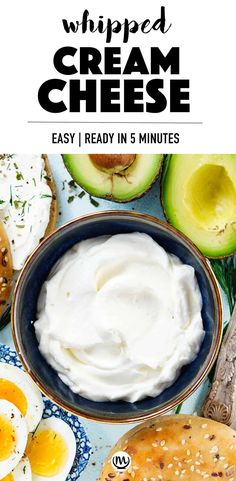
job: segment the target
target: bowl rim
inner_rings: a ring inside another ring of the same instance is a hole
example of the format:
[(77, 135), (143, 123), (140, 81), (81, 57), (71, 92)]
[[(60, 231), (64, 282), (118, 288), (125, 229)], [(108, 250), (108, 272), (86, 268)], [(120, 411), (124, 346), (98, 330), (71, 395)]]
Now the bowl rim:
[[(187, 236), (165, 221), (149, 214), (124, 210), (117, 209), (88, 213), (72, 219), (58, 227), (46, 237), (40, 243), (29, 256), (20, 273), (15, 286), (13, 294), (11, 314), (11, 327), (14, 344), (22, 365), (31, 378), (36, 384), (42, 393), (64, 410), (70, 412), (75, 415), (90, 420), (104, 423), (119, 424), (132, 423), (144, 421), (166, 413), (170, 411), (190, 397), (198, 388), (204, 380), (211, 369), (217, 357), (221, 344), (223, 332), (223, 313), (222, 300), (217, 280), (208, 260)], [(37, 374), (33, 372), (27, 360), (23, 355), (21, 349), (21, 342), (17, 333), (16, 318), (16, 310), (18, 297), (18, 293), (22, 280), (33, 263), (35, 258), (40, 250), (55, 237), (60, 232), (75, 224), (88, 220), (111, 217), (123, 217), (132, 218), (154, 224), (165, 229), (176, 236), (192, 250), (200, 262), (206, 270), (212, 284), (213, 290), (215, 295), (217, 319), (218, 323), (214, 345), (212, 347), (212, 352), (208, 363), (200, 369), (197, 375), (188, 386), (170, 400), (157, 407), (152, 408), (150, 412), (137, 414), (133, 416), (124, 416), (116, 413), (114, 417), (105, 416), (101, 413), (92, 414), (80, 410), (80, 406), (76, 409), (61, 400), (55, 393), (51, 393), (44, 385)]]

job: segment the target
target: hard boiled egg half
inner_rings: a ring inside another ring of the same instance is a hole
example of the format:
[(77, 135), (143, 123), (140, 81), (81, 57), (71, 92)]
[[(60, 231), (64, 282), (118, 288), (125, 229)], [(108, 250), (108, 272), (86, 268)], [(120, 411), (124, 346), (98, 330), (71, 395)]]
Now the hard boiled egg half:
[(5, 400), (0, 400), (0, 478), (1, 480), (15, 468), (24, 454), (28, 437), (28, 430), (26, 421), (17, 407), (11, 403)]
[(7, 400), (16, 406), (25, 418), (27, 423), (29, 432), (34, 432), (42, 417), (44, 406), (41, 393), (37, 387), (28, 375), (18, 367), (3, 363), (0, 363), (0, 399)]
[(38, 427), (34, 433), (30, 435), (26, 451), (26, 454), (29, 459), (31, 467), (33, 481), (45, 481), (45, 477), (49, 481), (65, 481), (72, 467), (76, 452), (76, 442), (73, 432), (67, 423), (60, 419), (55, 417), (51, 417), (41, 421)]
[(32, 476), (30, 464), (28, 459), (25, 455), (23, 457), (16, 467), (16, 468), (13, 469), (13, 471), (3, 478), (1, 481), (30, 481), (32, 480)]

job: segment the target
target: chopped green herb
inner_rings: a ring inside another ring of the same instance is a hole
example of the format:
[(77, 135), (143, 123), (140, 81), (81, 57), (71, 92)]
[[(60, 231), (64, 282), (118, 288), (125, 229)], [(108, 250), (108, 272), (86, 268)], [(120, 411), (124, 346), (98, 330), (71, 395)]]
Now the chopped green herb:
[(98, 202), (93, 198), (90, 196), (90, 202), (93, 206), (98, 207), (100, 205), (99, 202)]
[(78, 195), (78, 196), (81, 200), (85, 195), (85, 191), (81, 191)]
[(50, 181), (51, 181), (51, 178), (49, 176), (45, 175), (44, 178), (45, 180)]
[(66, 180), (62, 181), (62, 191), (66, 190), (65, 189)]
[(23, 472), (25, 475), (26, 471), (26, 464), (23, 468)]
[(19, 180), (23, 180), (24, 178), (21, 172), (17, 171), (16, 175), (16, 179)]
[(72, 188), (77, 188), (77, 185), (75, 181), (73, 180), (72, 180), (68, 182), (68, 186)]
[(25, 211), (26, 199), (22, 204), (22, 213), (20, 214), (24, 215)]
[(0, 200), (0, 204), (3, 204), (4, 202), (4, 200)]
[(52, 198), (52, 195), (47, 194), (43, 194), (39, 197), (42, 198)]
[(20, 201), (16, 200), (13, 201), (13, 202), (16, 209), (20, 208), (19, 207), (19, 205)]
[(183, 403), (180, 403), (177, 407), (175, 411), (175, 414), (179, 414), (182, 408)]
[(17, 168), (18, 170), (18, 167), (16, 163), (14, 161), (14, 164), (13, 164), (16, 170)]
[(35, 186), (36, 186), (36, 181), (34, 177), (33, 176), (32, 180)]
[(16, 227), (19, 228), (23, 228), (26, 226), (22, 224), (16, 224)]
[(10, 205), (12, 206), (13, 205), (12, 194), (12, 187), (10, 184)]
[(69, 196), (67, 200), (69, 204), (70, 203), (73, 202), (73, 201), (75, 197), (74, 195), (70, 196)]

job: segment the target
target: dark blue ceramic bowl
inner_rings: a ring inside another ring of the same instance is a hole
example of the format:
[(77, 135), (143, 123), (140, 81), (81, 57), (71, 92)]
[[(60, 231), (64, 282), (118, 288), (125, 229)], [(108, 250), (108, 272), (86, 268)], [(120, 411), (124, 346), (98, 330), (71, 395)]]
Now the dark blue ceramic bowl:
[[(26, 370), (44, 393), (61, 407), (81, 416), (106, 422), (132, 422), (149, 418), (166, 412), (184, 400), (195, 391), (210, 370), (216, 357), (220, 344), (222, 333), (222, 309), (220, 296), (216, 281), (208, 262), (192, 243), (175, 229), (169, 225), (148, 215), (124, 211), (112, 211), (93, 214), (78, 218), (61, 227), (41, 243), (28, 260), (19, 278), (15, 291), (12, 309), (12, 326), (15, 344), (21, 360)], [(50, 271), (59, 258), (76, 243), (85, 239), (106, 234), (129, 233), (136, 231), (143, 232), (148, 234), (169, 252), (175, 254), (184, 262), (194, 267), (201, 292), (203, 301), (202, 315), (206, 334), (197, 358), (190, 364), (184, 367), (175, 383), (156, 398), (146, 398), (142, 401), (134, 403), (124, 402), (93, 402), (73, 393), (60, 379), (55, 371), (51, 368), (40, 354), (33, 324), (35, 319), (38, 296), (42, 285), (47, 278)]]

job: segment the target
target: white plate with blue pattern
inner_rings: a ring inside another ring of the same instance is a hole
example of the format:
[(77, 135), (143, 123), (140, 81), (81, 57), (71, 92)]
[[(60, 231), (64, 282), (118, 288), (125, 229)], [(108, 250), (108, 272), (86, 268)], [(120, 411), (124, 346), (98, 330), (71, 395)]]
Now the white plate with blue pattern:
[[(91, 445), (85, 431), (78, 418), (74, 415), (73, 415), (62, 409), (55, 404), (44, 396), (43, 397), (44, 403), (45, 409), (44, 407), (43, 418), (48, 418), (54, 416), (61, 419), (69, 425), (73, 432), (75, 437), (76, 443), (76, 454), (73, 465), (69, 474), (66, 481), (73, 481), (77, 480), (84, 469), (85, 469), (90, 457)], [(16, 366), (22, 369), (22, 366), (20, 362), (16, 352), (4, 344), (0, 344), (0, 362), (2, 362)]]

